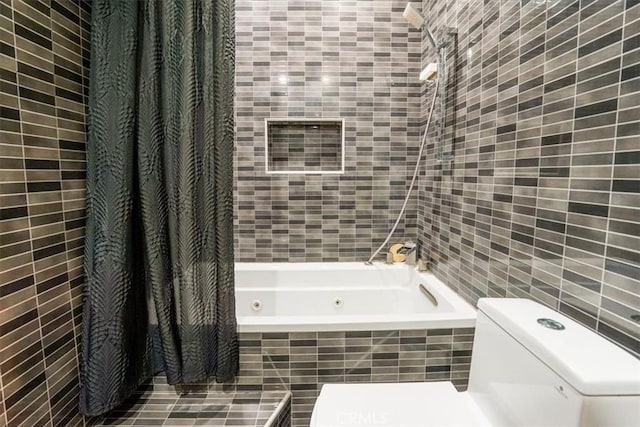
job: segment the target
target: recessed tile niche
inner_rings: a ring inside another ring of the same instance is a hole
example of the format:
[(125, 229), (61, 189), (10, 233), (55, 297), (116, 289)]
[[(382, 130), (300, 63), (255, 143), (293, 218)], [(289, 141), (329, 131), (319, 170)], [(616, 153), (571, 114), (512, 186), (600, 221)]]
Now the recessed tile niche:
[(270, 174), (344, 174), (344, 119), (276, 119), (266, 118), (265, 123), (265, 138), (266, 172)]

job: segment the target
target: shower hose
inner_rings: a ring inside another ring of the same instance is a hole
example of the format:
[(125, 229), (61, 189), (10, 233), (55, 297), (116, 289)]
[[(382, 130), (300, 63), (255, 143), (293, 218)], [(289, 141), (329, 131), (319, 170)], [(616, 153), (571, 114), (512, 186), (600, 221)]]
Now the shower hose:
[(440, 81), (439, 75), (435, 83), (434, 92), (430, 108), (417, 159), (412, 179), (403, 204), (402, 207), (394, 224), (383, 243), (376, 249), (365, 264), (369, 265), (373, 265), (373, 260), (388, 243), (400, 222), (405, 211), (418, 174), (421, 161), (426, 143), (428, 131), (438, 93), (439, 79)]

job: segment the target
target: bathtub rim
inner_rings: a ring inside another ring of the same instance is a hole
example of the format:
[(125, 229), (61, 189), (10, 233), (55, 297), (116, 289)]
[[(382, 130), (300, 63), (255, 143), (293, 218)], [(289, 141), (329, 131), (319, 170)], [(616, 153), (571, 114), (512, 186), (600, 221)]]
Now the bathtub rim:
[[(402, 264), (390, 265), (376, 263), (374, 266), (390, 269), (409, 269), (420, 276), (422, 282), (434, 293), (438, 299), (443, 299), (454, 309), (450, 312), (421, 314), (415, 313), (400, 315), (353, 315), (331, 316), (270, 316), (266, 317), (242, 316), (237, 317), (238, 333), (253, 333), (264, 332), (268, 333), (287, 332), (325, 332), (358, 331), (413, 330), (431, 329), (474, 328), (478, 311), (448, 286), (441, 281), (430, 272), (419, 272), (413, 267)], [(362, 263), (347, 262), (333, 262), (331, 263), (236, 263), (236, 269), (240, 270), (263, 269), (272, 270), (285, 269), (297, 271), (304, 271), (305, 267), (329, 269), (334, 266), (339, 270), (347, 270), (362, 266)]]

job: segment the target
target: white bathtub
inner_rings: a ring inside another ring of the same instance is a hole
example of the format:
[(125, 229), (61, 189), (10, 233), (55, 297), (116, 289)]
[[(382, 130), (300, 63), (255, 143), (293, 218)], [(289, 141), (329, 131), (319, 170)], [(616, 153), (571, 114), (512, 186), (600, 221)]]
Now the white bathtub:
[[(475, 327), (476, 310), (430, 273), (421, 273), (407, 266), (378, 264), (368, 266), (363, 263), (237, 263), (236, 268), (236, 307), (239, 332), (363, 331), (450, 328)], [(427, 288), (438, 302), (437, 307), (419, 290), (420, 283)]]

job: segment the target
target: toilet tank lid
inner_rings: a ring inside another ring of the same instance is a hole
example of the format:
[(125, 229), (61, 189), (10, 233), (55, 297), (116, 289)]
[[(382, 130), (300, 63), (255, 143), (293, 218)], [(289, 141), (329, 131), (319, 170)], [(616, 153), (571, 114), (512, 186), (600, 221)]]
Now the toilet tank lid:
[[(481, 298), (478, 303), (479, 310), (495, 322), (583, 395), (597, 396), (610, 395), (640, 395), (640, 361), (630, 354), (594, 332), (563, 315), (531, 300), (515, 298)], [(551, 319), (560, 322), (565, 328), (561, 330), (556, 330), (545, 327), (538, 323), (539, 318)]]

